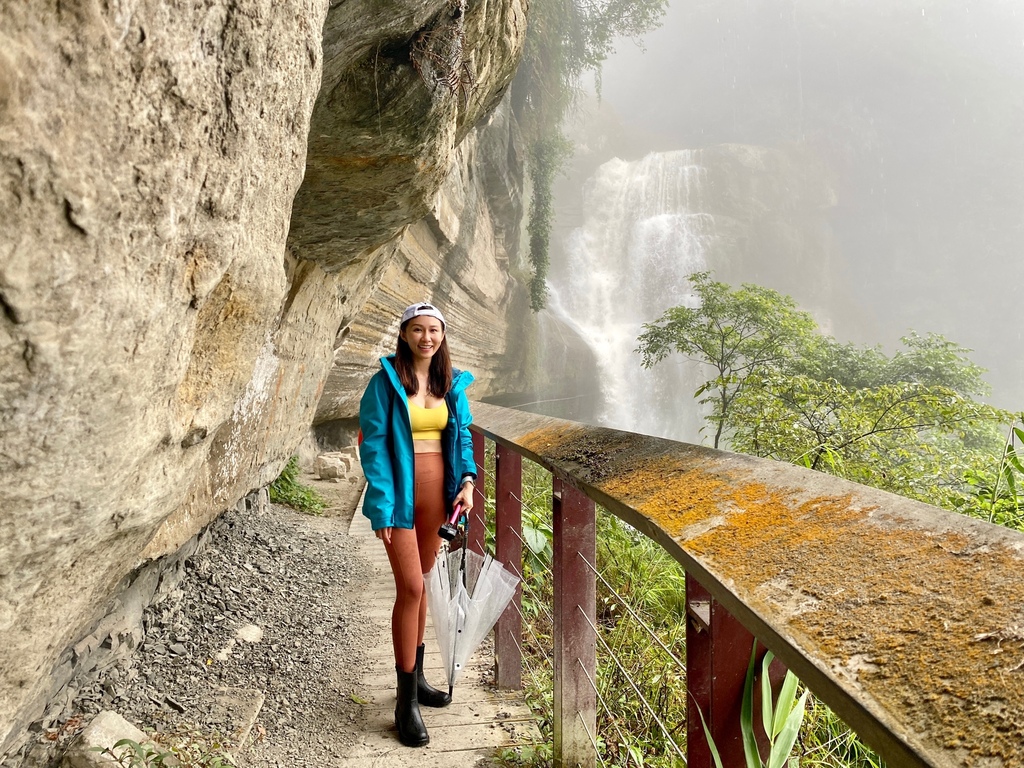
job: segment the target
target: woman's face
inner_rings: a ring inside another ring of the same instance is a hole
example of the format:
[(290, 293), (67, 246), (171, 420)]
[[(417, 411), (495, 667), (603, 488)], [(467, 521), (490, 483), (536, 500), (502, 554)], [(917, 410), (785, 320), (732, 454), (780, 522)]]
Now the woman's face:
[(441, 322), (436, 318), (429, 316), (418, 316), (409, 321), (401, 333), (401, 337), (409, 346), (415, 358), (428, 360), (433, 357), (439, 347), (444, 336), (444, 332)]

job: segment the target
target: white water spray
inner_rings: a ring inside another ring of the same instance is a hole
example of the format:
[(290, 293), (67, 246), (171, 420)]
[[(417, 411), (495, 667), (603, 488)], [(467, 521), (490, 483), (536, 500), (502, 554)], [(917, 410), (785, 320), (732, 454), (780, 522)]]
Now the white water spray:
[(643, 370), (636, 348), (643, 323), (657, 320), (666, 309), (693, 301), (686, 275), (707, 268), (706, 256), (715, 231), (713, 216), (702, 211), (702, 195), (705, 177), (698, 149), (652, 154), (634, 163), (615, 159), (603, 164), (588, 182), (584, 198), (584, 223), (569, 236), (565, 285), (552, 281), (552, 309), (576, 327), (592, 348), (599, 364), (603, 405), (597, 419), (602, 425), (681, 440), (697, 441), (701, 419), (693, 393), (699, 382), (698, 368), (674, 354), (650, 370)]

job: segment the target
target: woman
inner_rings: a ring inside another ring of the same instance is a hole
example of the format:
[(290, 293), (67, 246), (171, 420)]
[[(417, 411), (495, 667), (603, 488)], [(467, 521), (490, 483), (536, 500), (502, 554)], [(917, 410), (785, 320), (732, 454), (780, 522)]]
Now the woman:
[(451, 702), (448, 694), (430, 687), (423, 676), (423, 640), (427, 607), (423, 576), (432, 568), (440, 545), (439, 529), (457, 503), (468, 513), (472, 508), (476, 471), (469, 428), (471, 417), (464, 390), (473, 380), (472, 374), (451, 368), (444, 315), (431, 304), (422, 303), (409, 306), (402, 314), (396, 353), (380, 360), (382, 370), (373, 375), (360, 402), (360, 457), (367, 485), (362, 508), (378, 538), (383, 541), (395, 579), (397, 594), (392, 616), (392, 631), (398, 686), (395, 720), (401, 742), (408, 746), (423, 746), (430, 741), (418, 705), (441, 707)]

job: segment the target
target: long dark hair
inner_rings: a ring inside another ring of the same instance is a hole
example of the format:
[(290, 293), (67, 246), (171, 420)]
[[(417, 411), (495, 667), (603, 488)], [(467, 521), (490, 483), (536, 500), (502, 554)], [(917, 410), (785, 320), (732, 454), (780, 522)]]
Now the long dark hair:
[[(451, 361), (447, 341), (446, 333), (431, 360), (428, 375), (427, 392), (437, 398), (443, 398), (451, 388), (453, 375)], [(411, 319), (401, 325), (397, 343), (395, 363), (394, 367), (406, 392), (410, 397), (418, 393), (418, 381), (413, 369), (413, 356), (410, 346), (401, 336)]]

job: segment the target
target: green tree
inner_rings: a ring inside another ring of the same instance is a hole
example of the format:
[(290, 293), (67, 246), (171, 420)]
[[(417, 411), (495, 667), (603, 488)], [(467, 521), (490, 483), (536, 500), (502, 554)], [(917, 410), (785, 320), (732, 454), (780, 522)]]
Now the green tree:
[(680, 306), (669, 309), (656, 322), (643, 325), (644, 331), (638, 338), (643, 367), (649, 368), (659, 363), (672, 353), (678, 353), (707, 367), (712, 374), (694, 393), (701, 403), (710, 406), (709, 422), (714, 429), (713, 446), (718, 448), (730, 422), (731, 407), (750, 377), (772, 370), (787, 369), (818, 333), (816, 324), (809, 314), (798, 309), (793, 299), (770, 289), (748, 283), (736, 291), (725, 283), (714, 281), (707, 271), (688, 275), (697, 299), (697, 307)]
[(989, 387), (983, 378), (984, 370), (970, 361), (969, 350), (937, 334), (920, 335), (912, 332), (900, 339), (900, 348), (889, 358), (879, 346), (863, 347), (852, 344), (841, 344), (831, 337), (821, 336), (811, 345), (805, 348), (801, 358), (794, 361), (793, 372), (808, 375), (819, 380), (833, 379), (848, 388), (861, 388), (902, 382), (945, 387), (967, 396), (983, 396), (989, 394)]
[(750, 381), (733, 406), (731, 447), (742, 452), (795, 463), (937, 504), (939, 489), (958, 485), (969, 469), (992, 452), (992, 441), (983, 439), (997, 415), (995, 410), (947, 387), (898, 382), (850, 389), (833, 378), (820, 380), (807, 376), (770, 372)]
[(1017, 462), (1012, 428), (1001, 462), (996, 461), (1003, 443), (996, 425), (1006, 422), (1007, 415), (975, 399), (988, 393), (981, 368), (971, 362), (966, 349), (936, 334), (904, 336), (896, 352), (888, 356), (881, 348), (842, 344), (820, 332), (811, 317), (798, 309), (792, 299), (760, 286), (745, 285), (738, 289), (713, 281), (707, 272), (690, 275), (698, 306), (669, 308), (657, 322), (645, 325), (638, 350), (646, 368), (677, 352), (706, 366), (711, 375), (694, 394), (709, 408), (708, 420), (715, 430), (715, 448), (725, 437), (733, 450), (803, 465), (911, 497), (976, 514), (1002, 520), (1017, 517)]
[(988, 393), (981, 368), (971, 362), (966, 349), (938, 335), (909, 335), (901, 339), (901, 347), (890, 357), (876, 347), (845, 346), (822, 334), (815, 337), (789, 365), (756, 372), (732, 407), (732, 447), (738, 451), (793, 462), (936, 504), (940, 490), (958, 486), (973, 468), (988, 463), (997, 445), (993, 426), (1003, 415), (974, 398)]

